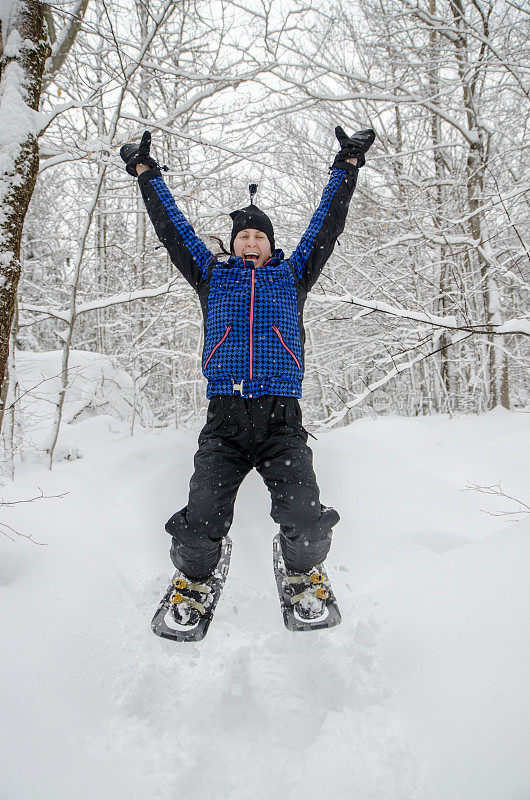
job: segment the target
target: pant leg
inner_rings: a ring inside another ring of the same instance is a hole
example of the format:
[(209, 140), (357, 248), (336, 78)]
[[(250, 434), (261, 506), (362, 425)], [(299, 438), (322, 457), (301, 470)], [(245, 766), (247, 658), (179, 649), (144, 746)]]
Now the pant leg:
[(227, 417), (222, 398), (214, 398), (210, 403), (208, 420), (199, 437), (199, 448), (194, 457), (194, 472), (190, 481), (189, 497), (187, 506), (172, 516), (166, 524), (166, 530), (173, 538), (170, 554), (174, 565), (188, 577), (197, 580), (204, 579), (214, 571), (220, 556), (223, 536), (227, 534), (232, 523), (234, 503), (240, 484), (251, 468), (249, 462), (233, 445), (234, 421)]
[(293, 398), (281, 398), (275, 411), (275, 419), (260, 450), (256, 468), (263, 478), (270, 492), (272, 501), (271, 516), (280, 526), (280, 536), (283, 556), (287, 568), (296, 572), (304, 572), (324, 561), (331, 547), (332, 527), (341, 519), (335, 510), (324, 506), (320, 503), (318, 486), (313, 467), (313, 454), (307, 443), (308, 434), (302, 429), (299, 403)]

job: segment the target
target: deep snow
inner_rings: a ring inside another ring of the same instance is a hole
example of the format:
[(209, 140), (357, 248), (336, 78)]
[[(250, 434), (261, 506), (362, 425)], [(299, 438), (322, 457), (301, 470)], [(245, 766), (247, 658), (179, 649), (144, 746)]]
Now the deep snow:
[(1, 508), (2, 520), (44, 544), (0, 536), (1, 657), (0, 661), (2, 800), (276, 800), (299, 800), (313, 794), (340, 800), (526, 800), (530, 797), (529, 592), (530, 518), (493, 517), (482, 510), (514, 510), (515, 503), (465, 490), (466, 485), (502, 483), (506, 492), (529, 502), (530, 413), (497, 411), (478, 417), (362, 419), (348, 428), (322, 434), (313, 444), (323, 500), (342, 512), (328, 566), (343, 613), (343, 624), (335, 631), (297, 635), (284, 630), (271, 568), (273, 526), (266, 489), (253, 473), (240, 490), (232, 533), (234, 548), (231, 570), (208, 637), (199, 645), (181, 645), (158, 639), (150, 632), (149, 622), (171, 572), (164, 521), (185, 502), (197, 432), (140, 432), (131, 439), (127, 425), (108, 416), (95, 416), (64, 428), (68, 449), (83, 458), (59, 462), (52, 473), (35, 461), (19, 465), (15, 484), (6, 481), (0, 493), (7, 500), (68, 492), (65, 497)]

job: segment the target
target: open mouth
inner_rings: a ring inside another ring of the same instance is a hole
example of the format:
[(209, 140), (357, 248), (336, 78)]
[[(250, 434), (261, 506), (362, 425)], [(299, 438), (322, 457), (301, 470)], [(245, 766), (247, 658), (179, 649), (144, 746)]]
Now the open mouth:
[(260, 257), (257, 253), (253, 252), (249, 252), (244, 254), (244, 258), (245, 260), (249, 260), (255, 263), (255, 262), (259, 261)]

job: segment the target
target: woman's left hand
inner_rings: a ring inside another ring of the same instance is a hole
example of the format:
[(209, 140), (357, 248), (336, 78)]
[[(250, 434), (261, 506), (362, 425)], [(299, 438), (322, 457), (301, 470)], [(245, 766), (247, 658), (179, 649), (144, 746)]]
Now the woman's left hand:
[(341, 148), (335, 159), (334, 164), (344, 162), (350, 163), (360, 167), (364, 166), (365, 160), (364, 156), (375, 140), (375, 132), (371, 129), (366, 129), (355, 133), (351, 136), (347, 135), (341, 126), (335, 127), (335, 134), (339, 142)]
[(145, 131), (139, 145), (129, 144), (124, 144), (120, 150), (121, 159), (126, 163), (126, 172), (134, 178), (140, 173), (137, 168), (138, 164), (143, 166), (147, 169), (160, 166), (157, 163), (149, 154), (151, 142), (151, 135), (149, 131)]

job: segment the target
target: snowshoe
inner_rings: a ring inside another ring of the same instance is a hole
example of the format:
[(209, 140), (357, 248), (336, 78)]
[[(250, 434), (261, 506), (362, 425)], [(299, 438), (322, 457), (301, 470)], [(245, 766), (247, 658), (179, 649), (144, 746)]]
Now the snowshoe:
[(160, 637), (181, 641), (201, 641), (207, 632), (228, 573), (232, 543), (227, 535), (223, 541), (220, 559), (213, 574), (202, 581), (192, 581), (179, 571), (176, 572), (158, 607), (151, 624), (153, 632)]
[(281, 551), (280, 534), (274, 538), (273, 547), (274, 570), (285, 626), (292, 631), (312, 630), (333, 627), (341, 623), (341, 616), (331, 586), (327, 573), (321, 564), (306, 573), (294, 573), (286, 570)]

